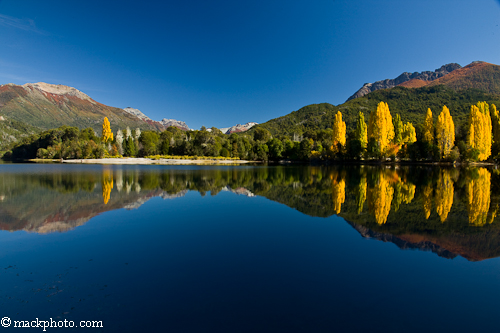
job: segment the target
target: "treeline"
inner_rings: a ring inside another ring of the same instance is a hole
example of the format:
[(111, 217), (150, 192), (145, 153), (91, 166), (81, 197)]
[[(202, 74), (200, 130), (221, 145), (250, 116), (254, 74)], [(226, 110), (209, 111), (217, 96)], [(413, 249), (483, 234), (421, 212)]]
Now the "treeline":
[(393, 119), (387, 103), (380, 102), (375, 110), (371, 112), (368, 125), (366, 125), (363, 113), (359, 113), (355, 129), (346, 137), (346, 126), (342, 119), (342, 115), (340, 111), (336, 115), (333, 128), (333, 144), (331, 149), (335, 154), (335, 159), (375, 159), (380, 160), (389, 159), (393, 160), (430, 161), (482, 161), (498, 159), (500, 151), (500, 117), (495, 105), (481, 102), (471, 106), (467, 124), (457, 129), (447, 107), (443, 106), (441, 112), (435, 122), (430, 108), (428, 109), (424, 119), (415, 128), (411, 122), (403, 123), (398, 113)]
[(92, 128), (81, 129), (66, 126), (42, 132), (23, 139), (4, 155), (4, 159), (77, 159), (112, 157), (185, 156), (233, 158), (264, 161), (273, 160), (316, 161), (322, 163), (348, 161), (390, 160), (427, 161), (475, 161), (498, 160), (500, 151), (500, 117), (495, 105), (481, 102), (471, 106), (467, 122), (457, 128), (448, 109), (445, 105), (435, 121), (430, 108), (423, 119), (415, 126), (410, 122), (403, 123), (399, 114), (392, 116), (387, 103), (380, 102), (370, 114), (367, 125), (363, 113), (359, 112), (355, 126), (347, 126), (339, 110), (335, 116), (332, 128), (306, 132), (300, 135), (278, 135), (273, 137), (267, 129), (259, 127), (250, 132), (226, 135), (216, 128), (184, 131), (173, 126), (162, 132), (125, 129), (112, 133), (108, 118), (104, 118), (102, 134), (99, 138)]
[[(288, 138), (272, 138), (270, 132), (264, 129), (258, 129), (250, 135), (244, 134), (236, 134), (226, 135), (216, 128), (188, 131), (184, 131), (172, 126), (163, 132), (134, 130), (127, 128), (123, 130), (118, 130), (115, 135), (110, 128), (109, 121), (105, 117), (102, 134), (99, 138), (91, 127), (81, 130), (75, 127), (64, 126), (27, 137), (16, 143), (2, 158), (9, 160), (30, 159), (36, 158), (47, 159), (78, 159), (116, 157), (142, 157), (158, 155), (171, 156), (188, 156), (235, 158), (250, 160), (288, 159), (308, 161), (313, 149), (322, 149), (320, 141), (312, 146), (310, 140), (294, 141)], [(325, 142), (331, 142), (331, 129), (317, 134), (323, 137)]]

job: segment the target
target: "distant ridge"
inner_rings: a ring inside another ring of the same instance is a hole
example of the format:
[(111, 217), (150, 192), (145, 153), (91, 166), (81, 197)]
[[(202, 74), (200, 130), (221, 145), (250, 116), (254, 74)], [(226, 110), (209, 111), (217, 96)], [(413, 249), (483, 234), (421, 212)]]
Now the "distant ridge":
[(140, 110), (129, 107), (122, 109), (125, 111), (130, 114), (135, 116), (140, 119), (148, 123), (153, 124), (160, 125), (164, 127), (165, 129), (171, 126), (173, 126), (183, 130), (190, 130), (190, 129), (185, 122), (176, 120), (174, 119), (168, 119), (164, 118), (160, 121), (156, 121), (151, 119), (143, 113)]
[(394, 79), (387, 79), (379, 81), (372, 83), (365, 83), (357, 92), (346, 100), (349, 101), (356, 98), (361, 97), (371, 92), (381, 89), (388, 89), (402, 84), (409, 81), (413, 81), (412, 87), (420, 87), (424, 85), (421, 81), (426, 82), (433, 81), (450, 73), (457, 69), (461, 68), (460, 64), (455, 63), (451, 63), (442, 66), (434, 71), (415, 72), (413, 73), (405, 72), (400, 75)]
[(248, 122), (248, 123), (241, 125), (242, 124), (238, 124), (234, 126), (226, 128), (222, 128), (220, 129), (224, 134), (228, 134), (244, 132), (248, 130), (254, 126), (259, 124), (255, 122)]
[(494, 94), (500, 95), (500, 66), (482, 61), (475, 61), (470, 64), (436, 80), (428, 83), (428, 86), (444, 85), (456, 91), (458, 91), (471, 88)]

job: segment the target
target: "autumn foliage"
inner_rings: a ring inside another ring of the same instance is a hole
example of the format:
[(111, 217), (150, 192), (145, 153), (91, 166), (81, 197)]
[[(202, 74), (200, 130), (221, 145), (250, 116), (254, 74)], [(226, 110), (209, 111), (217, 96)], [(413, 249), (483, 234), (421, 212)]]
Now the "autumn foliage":
[(370, 114), (370, 118), (368, 128), (368, 139), (374, 139), (378, 146), (380, 150), (380, 152), (385, 153), (389, 144), (391, 143), (395, 135), (394, 131), (394, 127), (388, 104), (383, 102), (380, 102), (375, 110)]
[(478, 160), (483, 161), (487, 159), (491, 155), (492, 137), (492, 124), (489, 109), (489, 105), (485, 102), (478, 102), (477, 105), (472, 105), (469, 118), (469, 130), (468, 143), (470, 147), (479, 151)]
[(439, 148), (441, 158), (448, 158), (452, 149), (454, 145), (455, 139), (455, 128), (454, 123), (450, 114), (449, 109), (445, 106), (443, 106), (443, 109), (438, 118), (436, 125), (436, 136), (437, 144)]
[(335, 116), (335, 118), (333, 126), (332, 141), (335, 146), (339, 143), (343, 146), (345, 145), (346, 141), (346, 125), (344, 121), (342, 121), (342, 114), (339, 110)]
[(113, 134), (110, 127), (110, 123), (107, 117), (105, 117), (103, 122), (102, 137), (102, 141), (104, 142), (108, 142), (113, 141)]

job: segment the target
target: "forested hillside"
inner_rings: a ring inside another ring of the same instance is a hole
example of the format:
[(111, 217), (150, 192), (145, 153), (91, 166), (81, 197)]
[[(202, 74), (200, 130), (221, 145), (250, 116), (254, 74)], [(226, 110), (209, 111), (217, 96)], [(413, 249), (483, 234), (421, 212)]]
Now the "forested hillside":
[(436, 116), (445, 104), (450, 109), (450, 113), (456, 123), (457, 128), (465, 124), (470, 110), (470, 106), (480, 101), (484, 101), (495, 104), (500, 106), (500, 95), (490, 94), (477, 89), (470, 88), (462, 91), (456, 91), (443, 85), (415, 88), (397, 87), (385, 90), (379, 90), (337, 106), (326, 103), (309, 105), (304, 107), (285, 116), (273, 119), (265, 123), (260, 124), (251, 129), (250, 133), (258, 128), (264, 128), (270, 131), (273, 136), (285, 135), (292, 137), (295, 133), (300, 135), (310, 131), (317, 131), (332, 128), (337, 110), (341, 111), (347, 127), (347, 132), (354, 130), (359, 112), (363, 113), (367, 120), (371, 112), (377, 108), (377, 104), (381, 101), (388, 103), (392, 116), (399, 114), (403, 122), (411, 122), (415, 124), (423, 123), (426, 111), (429, 107)]

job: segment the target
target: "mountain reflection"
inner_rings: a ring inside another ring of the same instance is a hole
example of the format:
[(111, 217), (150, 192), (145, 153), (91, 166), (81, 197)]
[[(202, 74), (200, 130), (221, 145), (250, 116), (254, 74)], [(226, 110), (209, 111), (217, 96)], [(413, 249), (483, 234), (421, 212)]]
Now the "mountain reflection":
[(400, 247), (426, 249), (450, 258), (460, 255), (472, 261), (500, 256), (500, 228), (495, 220), (499, 205), (499, 171), (477, 168), (398, 167), (297, 167), (177, 168), (152, 168), (107, 166), (87, 172), (85, 168), (69, 172), (57, 171), (38, 174), (17, 172), (0, 172), (0, 230), (21, 230), (43, 233), (68, 230), (83, 224), (98, 214), (115, 209), (136, 209), (153, 197), (172, 199), (184, 196), (188, 191), (198, 191), (203, 197), (209, 193), (212, 197), (223, 191), (251, 197), (257, 195), (279, 202), (310, 216), (325, 217), (336, 215), (343, 217), (363, 236), (393, 242)]

